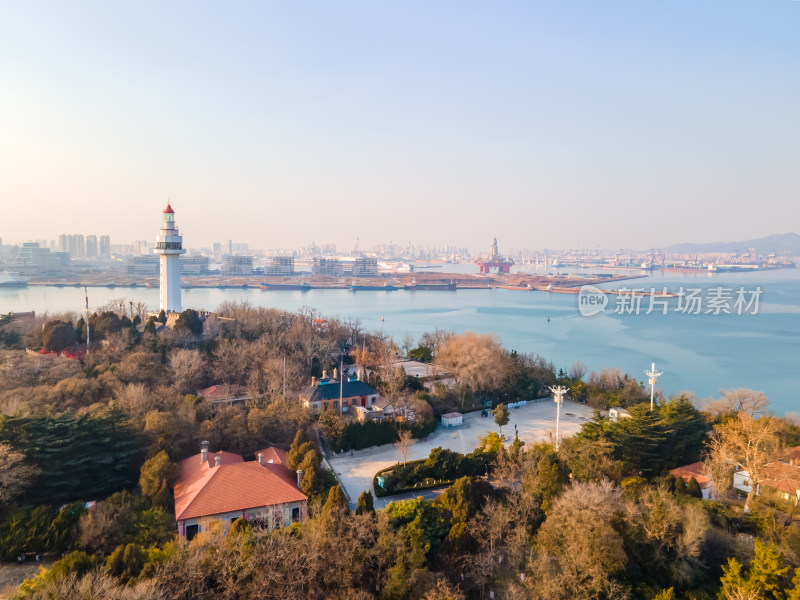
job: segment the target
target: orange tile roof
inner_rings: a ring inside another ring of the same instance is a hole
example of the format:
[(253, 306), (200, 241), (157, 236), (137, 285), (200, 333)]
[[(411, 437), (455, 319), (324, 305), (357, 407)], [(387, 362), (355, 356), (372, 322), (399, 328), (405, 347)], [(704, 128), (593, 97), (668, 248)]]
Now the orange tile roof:
[(800, 445), (795, 447), (787, 448), (785, 452), (786, 452), (787, 457), (794, 466), (800, 466)]
[(698, 462), (672, 469), (669, 472), (676, 477), (680, 477), (687, 483), (694, 477), (700, 487), (705, 487), (711, 482), (712, 478), (705, 474), (705, 466), (703, 462)]
[[(200, 453), (181, 462), (181, 476), (175, 486), (175, 507), (176, 521), (186, 519), (307, 500), (306, 496), (295, 487), (295, 475), (283, 464), (267, 463), (262, 466), (256, 461), (244, 462), (241, 456), (225, 452), (208, 453), (208, 461), (202, 462)], [(221, 456), (221, 467), (214, 466), (216, 456)], [(266, 461), (268, 452), (275, 449), (264, 449)], [(283, 451), (277, 450), (274, 455), (279, 456)]]
[(278, 464), (285, 465), (286, 461), (286, 453), (284, 450), (274, 447), (269, 447), (264, 449), (256, 451), (255, 455), (257, 459), (259, 453), (263, 453), (265, 456), (264, 460), (268, 463)]
[(782, 463), (778, 462), (769, 464), (764, 470), (761, 485), (775, 489), (795, 495), (800, 489), (800, 468)]

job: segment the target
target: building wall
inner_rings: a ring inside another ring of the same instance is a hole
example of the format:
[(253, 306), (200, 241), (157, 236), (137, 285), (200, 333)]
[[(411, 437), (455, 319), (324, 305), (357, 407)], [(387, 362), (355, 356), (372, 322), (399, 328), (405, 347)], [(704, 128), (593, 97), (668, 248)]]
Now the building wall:
[(307, 501), (303, 501), (270, 506), (265, 506), (249, 509), (187, 519), (177, 521), (179, 537), (185, 537), (186, 528), (195, 525), (199, 525), (198, 533), (207, 531), (216, 526), (220, 526), (225, 535), (232, 522), (239, 518), (243, 518), (247, 521), (259, 520), (267, 524), (268, 529), (273, 530), (291, 525), (292, 509), (296, 508), (300, 510), (300, 521), (305, 521), (307, 517)]

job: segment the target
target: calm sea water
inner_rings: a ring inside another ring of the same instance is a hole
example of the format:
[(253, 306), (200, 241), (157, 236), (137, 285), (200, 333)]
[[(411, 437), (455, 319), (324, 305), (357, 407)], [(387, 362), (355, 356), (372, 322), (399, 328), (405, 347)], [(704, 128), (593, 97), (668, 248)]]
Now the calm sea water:
[[(461, 290), (453, 292), (362, 291), (328, 290), (265, 292), (255, 289), (188, 289), (183, 292), (184, 307), (213, 310), (224, 300), (248, 300), (252, 305), (294, 310), (310, 306), (323, 315), (358, 318), (366, 330), (380, 329), (400, 340), (407, 333), (418, 336), (437, 327), (460, 331), (495, 332), (509, 349), (540, 354), (560, 368), (581, 360), (592, 371), (613, 366), (644, 380), (643, 370), (653, 362), (664, 373), (657, 384), (667, 394), (692, 390), (699, 398), (718, 397), (721, 390), (742, 387), (765, 391), (776, 413), (800, 411), (798, 392), (800, 365), (800, 269), (740, 274), (714, 274), (656, 273), (646, 278), (611, 285), (662, 289), (714, 288), (720, 286), (729, 290), (762, 288), (758, 315), (712, 314), (687, 315), (673, 311), (678, 300), (671, 300), (668, 314), (614, 314), (615, 299), (605, 313), (591, 317), (580, 316), (576, 295), (501, 290)], [(83, 289), (31, 286), (20, 289), (0, 289), (0, 312), (35, 310), (39, 312), (81, 311), (84, 303)], [(112, 299), (123, 297), (157, 306), (157, 289), (89, 288), (90, 307), (98, 307)], [(648, 305), (645, 298), (642, 313)]]

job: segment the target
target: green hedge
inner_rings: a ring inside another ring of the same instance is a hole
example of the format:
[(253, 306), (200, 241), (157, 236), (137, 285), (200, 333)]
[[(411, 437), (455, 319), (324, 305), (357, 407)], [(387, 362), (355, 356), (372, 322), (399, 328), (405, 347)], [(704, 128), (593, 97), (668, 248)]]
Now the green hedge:
[[(482, 476), (487, 474), (491, 463), (494, 458), (494, 453), (476, 451), (468, 455), (437, 447), (432, 450), (430, 456), (426, 459), (410, 461), (403, 465), (396, 465), (382, 470), (375, 474), (373, 485), (377, 496), (382, 497), (407, 492), (433, 488), (448, 484), (461, 477), (468, 476)], [(384, 488), (377, 485), (377, 476), (384, 474)], [(428, 484), (429, 479), (435, 482)]]
[(398, 440), (398, 430), (408, 429), (412, 432), (412, 436), (417, 439), (425, 437), (435, 430), (437, 421), (433, 418), (427, 421), (410, 423), (387, 421), (350, 421), (336, 438), (328, 440), (335, 453), (351, 450), (356, 450), (393, 443)]

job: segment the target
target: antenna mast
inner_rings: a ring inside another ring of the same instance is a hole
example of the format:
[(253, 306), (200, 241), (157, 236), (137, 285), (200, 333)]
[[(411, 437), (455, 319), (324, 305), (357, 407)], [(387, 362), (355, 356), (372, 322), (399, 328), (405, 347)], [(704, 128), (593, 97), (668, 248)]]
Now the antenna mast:
[(644, 373), (649, 377), (648, 381), (651, 388), (650, 411), (652, 411), (654, 407), (654, 387), (659, 376), (660, 376), (664, 373), (655, 371), (655, 364), (651, 362), (651, 370), (645, 370)]
[(563, 397), (569, 390), (569, 388), (562, 386), (549, 387), (554, 396), (554, 401), (557, 405), (556, 439), (555, 440), (556, 449), (558, 449), (560, 444), (559, 441), (560, 409), (563, 403)]

